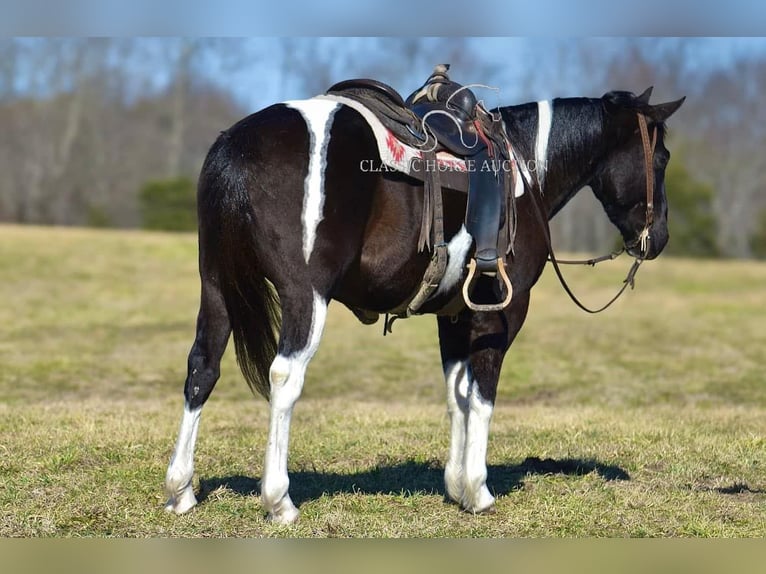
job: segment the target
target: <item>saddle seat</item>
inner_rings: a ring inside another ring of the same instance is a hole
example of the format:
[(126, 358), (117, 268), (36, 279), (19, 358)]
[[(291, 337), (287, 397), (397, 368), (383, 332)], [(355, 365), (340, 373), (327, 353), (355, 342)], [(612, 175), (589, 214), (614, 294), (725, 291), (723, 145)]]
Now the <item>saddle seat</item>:
[[(465, 158), (474, 155), (486, 147), (486, 143), (479, 137), (473, 120), (466, 114), (460, 114), (460, 110), (441, 101), (412, 103), (417, 91), (404, 100), (397, 90), (389, 85), (374, 79), (361, 78), (342, 81), (329, 88), (326, 92), (348, 96), (366, 103), (383, 100), (392, 113), (386, 113), (383, 117), (372, 103), (373, 109), (387, 127), (405, 143), (436, 151), (447, 151), (458, 157)], [(397, 108), (402, 111), (398, 114), (394, 112)]]

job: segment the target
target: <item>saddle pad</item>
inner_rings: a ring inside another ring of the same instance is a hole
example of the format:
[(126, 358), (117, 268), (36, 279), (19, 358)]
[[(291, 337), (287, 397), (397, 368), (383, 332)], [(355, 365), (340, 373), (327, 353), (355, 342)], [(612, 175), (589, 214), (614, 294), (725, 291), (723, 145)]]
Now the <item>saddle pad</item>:
[[(413, 160), (423, 160), (423, 152), (398, 140), (392, 132), (384, 126), (374, 113), (358, 101), (343, 96), (332, 94), (316, 95), (314, 99), (331, 100), (352, 108), (358, 112), (367, 122), (375, 136), (381, 161), (387, 167), (417, 178), (417, 174), (413, 172)], [(440, 151), (436, 155), (439, 168), (446, 171), (467, 172), (466, 161), (445, 151)], [(514, 177), (514, 197), (520, 197), (524, 192), (524, 185), (519, 169), (513, 169)], [(415, 166), (422, 166), (422, 161), (416, 161)], [(514, 157), (514, 163), (518, 165)]]

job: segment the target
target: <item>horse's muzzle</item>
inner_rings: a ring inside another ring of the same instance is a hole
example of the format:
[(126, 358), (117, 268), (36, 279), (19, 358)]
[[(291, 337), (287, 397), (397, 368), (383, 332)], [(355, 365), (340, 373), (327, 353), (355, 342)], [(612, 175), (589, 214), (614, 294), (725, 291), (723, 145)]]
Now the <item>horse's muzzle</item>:
[(642, 241), (641, 232), (633, 241), (625, 243), (625, 250), (630, 256), (647, 260), (655, 259), (663, 250), (667, 244), (669, 237), (667, 226), (664, 221), (655, 221), (651, 227), (644, 241)]

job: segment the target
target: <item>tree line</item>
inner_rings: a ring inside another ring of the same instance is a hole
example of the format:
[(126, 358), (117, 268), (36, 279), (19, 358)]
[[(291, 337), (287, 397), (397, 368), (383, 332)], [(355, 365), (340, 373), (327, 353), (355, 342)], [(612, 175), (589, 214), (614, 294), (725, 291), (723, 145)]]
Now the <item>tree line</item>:
[[(362, 76), (378, 78), (406, 92), (423, 82), (435, 63), (450, 62), (455, 80), (500, 86), (502, 98), (486, 94), (487, 103), (506, 105), (555, 96), (598, 96), (613, 88), (638, 92), (654, 84), (653, 102), (687, 96), (687, 101), (671, 122), (668, 146), (673, 156), (665, 178), (670, 203), (671, 253), (702, 256), (766, 257), (766, 165), (766, 111), (759, 101), (766, 90), (766, 53), (735, 53), (726, 59), (705, 57), (716, 46), (715, 39), (636, 39), (508, 40), (509, 60), (488, 57), (486, 39), (394, 38), (150, 39), (0, 39), (0, 221), (39, 224), (188, 229), (194, 227), (194, 183), (204, 156), (218, 133), (260, 105), (318, 94), (337, 80)], [(554, 238), (561, 249), (594, 251), (610, 247), (617, 236), (590, 194), (582, 193), (554, 221)], [(494, 53), (503, 41), (494, 40)]]

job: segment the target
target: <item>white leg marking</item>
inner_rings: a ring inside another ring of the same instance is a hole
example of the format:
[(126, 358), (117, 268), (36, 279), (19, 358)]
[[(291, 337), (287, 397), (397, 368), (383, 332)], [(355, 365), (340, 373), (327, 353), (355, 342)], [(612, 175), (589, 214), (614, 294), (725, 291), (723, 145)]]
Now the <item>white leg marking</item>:
[(547, 162), (547, 151), (552, 121), (552, 102), (547, 100), (537, 102), (538, 110), (538, 127), (536, 139), (535, 154), (535, 167), (537, 174), (541, 190), (542, 188), (546, 172)]
[(495, 500), (486, 486), (487, 471), (486, 462), (487, 446), (490, 422), (493, 410), (493, 404), (482, 397), (469, 369), (468, 418), (466, 429), (466, 440), (464, 464), (465, 482), (465, 487), (461, 504), (464, 509), (475, 513), (489, 511), (493, 508)]
[(436, 292), (436, 295), (445, 294), (457, 284), (460, 279), (465, 268), (465, 259), (473, 241), (472, 237), (467, 231), (463, 225), (460, 229), (453, 237), (448, 244), (448, 264), (443, 277)]
[(450, 417), (451, 435), (449, 457), (445, 467), (444, 479), (447, 496), (454, 501), (460, 503), (463, 497), (465, 483), (464, 478), (464, 466), (467, 418), (468, 410), (468, 399), (469, 377), (467, 361), (457, 361), (445, 365), (444, 369), (446, 384), (448, 413)]
[(299, 111), (305, 120), (310, 139), (309, 160), (308, 172), (304, 182), (304, 198), (302, 214), (303, 232), (303, 252), (306, 263), (308, 263), (312, 252), (316, 236), (317, 227), (322, 218), (324, 198), (324, 179), (328, 147), (330, 138), (330, 130), (335, 112), (341, 104), (332, 101), (317, 99), (284, 102), (290, 107)]
[(278, 355), (271, 365), (270, 374), (271, 395), (270, 404), (271, 409), (269, 435), (265, 457), (263, 476), (261, 483), (261, 496), (263, 507), (268, 513), (268, 518), (276, 523), (289, 524), (296, 521), (299, 513), (288, 494), (289, 482), (287, 466), (290, 425), (293, 408), (302, 391), (306, 368), (318, 348), (326, 318), (327, 302), (314, 291), (312, 323), (310, 329), (308, 342), (305, 348), (286, 357)]
[(165, 487), (168, 498), (165, 508), (167, 511), (182, 514), (188, 511), (197, 503), (192, 486), (192, 481), (194, 470), (194, 453), (201, 412), (201, 407), (194, 410), (185, 405), (175, 449), (166, 472)]

